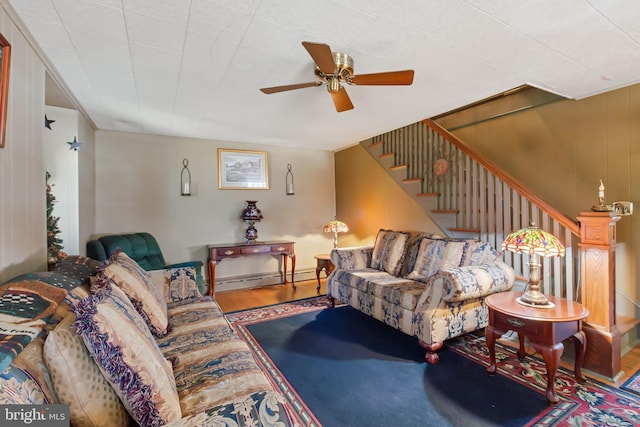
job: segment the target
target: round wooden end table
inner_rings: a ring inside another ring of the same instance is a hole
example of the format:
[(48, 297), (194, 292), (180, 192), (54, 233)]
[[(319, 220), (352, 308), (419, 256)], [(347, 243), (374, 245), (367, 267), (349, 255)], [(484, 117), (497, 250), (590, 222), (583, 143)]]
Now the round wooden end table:
[(548, 297), (555, 306), (551, 308), (540, 308), (519, 304), (516, 300), (523, 292), (501, 292), (489, 296), (485, 300), (489, 310), (489, 323), (485, 332), (491, 363), (486, 370), (492, 376), (496, 371), (495, 346), (495, 339), (508, 331), (518, 332), (519, 342), (518, 358), (524, 358), (526, 354), (524, 347), (524, 337), (528, 338), (531, 345), (537, 352), (542, 354), (547, 373), (547, 387), (545, 395), (549, 402), (555, 404), (559, 399), (555, 391), (554, 384), (558, 365), (564, 349), (563, 340), (573, 336), (575, 343), (575, 357), (574, 374), (577, 381), (581, 383), (586, 381), (581, 372), (582, 363), (586, 346), (586, 337), (582, 329), (582, 321), (589, 315), (589, 311), (580, 304), (560, 297)]
[(322, 254), (320, 255), (316, 255), (315, 257), (317, 261), (316, 273), (317, 281), (317, 291), (319, 291), (321, 286), (320, 279), (320, 273), (323, 269), (327, 276), (336, 268), (333, 264), (330, 259), (330, 254)]

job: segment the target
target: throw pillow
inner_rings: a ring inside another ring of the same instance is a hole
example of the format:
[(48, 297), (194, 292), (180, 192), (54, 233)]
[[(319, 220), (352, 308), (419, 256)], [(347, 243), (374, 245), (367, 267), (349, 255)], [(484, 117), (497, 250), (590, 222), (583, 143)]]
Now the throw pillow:
[(375, 269), (382, 270), (392, 275), (397, 276), (402, 266), (405, 257), (410, 236), (410, 232), (402, 232), (380, 229), (377, 235), (372, 255), (371, 267)]
[(112, 281), (126, 293), (136, 308), (147, 323), (150, 331), (157, 337), (164, 337), (169, 332), (169, 324), (166, 303), (164, 297), (153, 282), (149, 273), (144, 270), (133, 260), (122, 251), (116, 251), (99, 269), (96, 286), (103, 288), (106, 284), (104, 280), (108, 279)]
[(165, 359), (141, 317), (137, 312), (124, 292), (116, 286), (106, 286), (72, 307), (77, 319), (74, 323), (92, 357), (96, 362), (103, 375), (111, 385), (129, 413), (137, 423), (143, 426), (162, 425), (181, 418), (181, 411), (171, 364)]
[(477, 240), (470, 240), (461, 261), (460, 266), (479, 265), (496, 260), (499, 256), (495, 249), (488, 242)]
[(426, 237), (421, 240), (413, 270), (407, 276), (407, 278), (425, 282), (438, 271), (450, 268), (459, 267), (468, 242), (449, 239), (437, 239)]
[(196, 277), (196, 271), (194, 267), (179, 267), (160, 270), (154, 270), (149, 272), (151, 278), (158, 288), (162, 283), (162, 290), (165, 301), (172, 302), (195, 298), (202, 296), (198, 288)]
[(66, 276), (75, 278), (79, 280), (83, 283), (89, 283), (89, 277), (95, 275), (100, 262), (87, 257), (72, 255), (63, 258), (58, 261), (55, 266), (55, 271), (62, 273)]
[(58, 397), (59, 403), (70, 405), (70, 425), (93, 426), (127, 426), (129, 422), (129, 416), (122, 403), (109, 383), (105, 378), (87, 350), (81, 338), (75, 334), (75, 329), (71, 325), (75, 318), (74, 314), (69, 314), (49, 333), (44, 346), (44, 358), (51, 375), (54, 389)]

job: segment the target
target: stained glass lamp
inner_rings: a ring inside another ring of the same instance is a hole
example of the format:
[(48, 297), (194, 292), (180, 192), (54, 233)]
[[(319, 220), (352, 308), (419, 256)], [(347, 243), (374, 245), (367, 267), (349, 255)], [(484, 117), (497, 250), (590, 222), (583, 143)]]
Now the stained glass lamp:
[(517, 300), (525, 305), (542, 306), (549, 306), (550, 304), (545, 295), (540, 291), (539, 282), (540, 278), (539, 273), (540, 266), (539, 257), (561, 256), (565, 256), (565, 248), (556, 237), (551, 234), (539, 229), (535, 224), (531, 224), (530, 226), (513, 232), (508, 235), (502, 243), (502, 249), (517, 253), (521, 253), (530, 255), (531, 259), (529, 263), (530, 271), (529, 281), (525, 293)]
[(334, 218), (334, 219), (325, 224), (323, 228), (323, 232), (334, 232), (334, 248), (338, 248), (338, 232), (347, 232), (348, 228), (345, 223)]

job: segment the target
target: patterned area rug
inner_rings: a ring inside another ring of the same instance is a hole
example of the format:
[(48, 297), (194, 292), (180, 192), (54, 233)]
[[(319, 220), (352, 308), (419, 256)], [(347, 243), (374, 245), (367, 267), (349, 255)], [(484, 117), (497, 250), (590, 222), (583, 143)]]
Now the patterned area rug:
[(640, 395), (640, 370), (634, 374), (626, 381), (621, 385), (621, 388), (636, 394)]
[[(640, 425), (640, 396), (603, 384), (591, 379), (584, 384), (577, 383), (572, 372), (560, 367), (556, 379), (556, 389), (561, 401), (555, 405), (542, 405), (539, 414), (518, 424), (512, 422), (507, 425), (547, 426), (630, 426)], [(297, 392), (290, 384), (250, 332), (251, 326), (269, 321), (327, 309), (326, 297), (318, 297), (305, 300), (228, 314), (227, 317), (239, 334), (249, 343), (256, 355), (259, 362), (274, 384), (287, 398), (300, 425), (315, 426), (321, 425), (313, 411), (313, 407), (308, 407)], [(546, 371), (543, 361), (536, 357), (528, 356), (522, 360), (517, 358), (516, 349), (496, 343), (496, 355), (498, 362), (498, 374), (540, 394), (543, 399), (546, 387)], [(451, 351), (484, 367), (489, 366), (489, 357), (483, 334), (470, 334), (446, 342), (446, 351)], [(486, 380), (491, 382), (491, 377), (487, 376)], [(425, 371), (429, 368), (424, 363)]]

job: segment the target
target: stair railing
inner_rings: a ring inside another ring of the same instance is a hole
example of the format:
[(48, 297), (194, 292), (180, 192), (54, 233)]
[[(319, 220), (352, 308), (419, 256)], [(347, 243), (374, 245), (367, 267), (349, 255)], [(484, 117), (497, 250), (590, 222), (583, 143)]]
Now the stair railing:
[[(395, 167), (405, 168), (407, 172), (405, 182), (421, 181), (421, 194), (409, 194), (413, 197), (431, 196), (437, 198), (437, 209), (427, 212), (438, 224), (437, 213), (447, 212), (455, 216), (455, 228), (440, 227), (449, 235), (462, 232), (470, 233), (500, 249), (502, 242), (508, 233), (534, 223), (542, 229), (553, 234), (566, 246), (566, 256), (561, 258), (546, 258), (542, 260), (541, 277), (545, 294), (565, 297), (572, 300), (579, 300), (579, 226), (575, 221), (555, 209), (510, 175), (477, 153), (461, 140), (436, 123), (428, 119), (372, 138), (373, 143), (382, 143), (382, 156), (393, 156)], [(503, 259), (513, 267), (521, 281), (527, 281), (529, 256), (506, 252)]]

